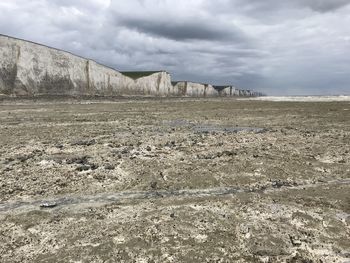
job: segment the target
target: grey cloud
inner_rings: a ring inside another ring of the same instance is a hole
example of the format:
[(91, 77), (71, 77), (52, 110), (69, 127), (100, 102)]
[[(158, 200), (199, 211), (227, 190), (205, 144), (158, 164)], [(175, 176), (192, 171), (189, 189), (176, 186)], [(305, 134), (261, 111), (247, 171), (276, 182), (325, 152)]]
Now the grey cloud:
[(244, 38), (243, 34), (238, 31), (232, 32), (226, 30), (220, 29), (220, 25), (206, 24), (200, 22), (192, 21), (187, 22), (165, 21), (153, 21), (130, 19), (125, 19), (120, 21), (122, 25), (132, 29), (135, 29), (141, 32), (180, 41), (183, 40), (226, 40), (231, 40), (236, 39), (240, 41)]
[(152, 34), (157, 36), (164, 37), (176, 40), (187, 40), (191, 39), (212, 40), (220, 40), (228, 38), (227, 33), (228, 32), (217, 30), (213, 28), (208, 28), (204, 27), (200, 24), (194, 23), (183, 24), (169, 23), (163, 24), (156, 21), (146, 21), (132, 20), (122, 21), (124, 26), (136, 29), (142, 32)]
[(237, 7), (241, 5), (246, 6), (250, 9), (257, 10), (262, 9), (275, 10), (273, 11), (284, 9), (288, 9), (292, 8), (297, 9), (301, 7), (309, 8), (316, 11), (323, 12), (333, 11), (337, 9), (341, 8), (349, 4), (350, 4), (349, 0), (297, 0), (291, 1), (271, 0), (267, 0), (263, 1), (259, 0), (252, 0), (248, 1), (242, 0), (235, 0), (230, 2), (231, 5)]
[(199, 54), (212, 54), (221, 55), (231, 59), (239, 57), (240, 58), (246, 58), (250, 57), (254, 58), (258, 58), (266, 55), (263, 51), (259, 50), (256, 46), (256, 49), (250, 48), (247, 46), (244, 48), (240, 48), (240, 45), (236, 45), (239, 47), (237, 47), (232, 44), (230, 45), (220, 45), (208, 47), (195, 47), (190, 51), (192, 51)]
[(265, 1), (257, 0), (220, 0), (212, 1), (206, 0), (204, 6), (208, 9), (212, 10), (213, 13), (224, 15), (231, 18), (234, 14), (238, 14), (242, 16), (247, 16), (253, 19), (256, 19), (263, 23), (272, 24), (280, 23), (286, 20), (301, 19), (305, 17), (305, 15), (310, 15), (306, 11), (322, 13), (333, 12), (350, 5), (349, 0), (295, 0), (291, 1), (271, 0), (263, 0)]
[(173, 0), (83, 0), (31, 0), (1, 0), (0, 5), (0, 33), (22, 38), (66, 50), (82, 56), (88, 57), (120, 70), (155, 70), (164, 69), (170, 71), (176, 80), (184, 79), (215, 84), (232, 84), (242, 88), (264, 91), (273, 95), (350, 93), (350, 41), (350, 7), (345, 0), (322, 1), (318, 0), (296, 0), (292, 1), (270, 0), (201, 0), (195, 1), (177, 0), (175, 5)]
[(306, 6), (314, 10), (321, 12), (326, 12), (333, 11), (337, 9), (341, 8), (349, 4), (350, 4), (348, 0), (303, 0), (299, 0), (298, 3), (298, 4)]

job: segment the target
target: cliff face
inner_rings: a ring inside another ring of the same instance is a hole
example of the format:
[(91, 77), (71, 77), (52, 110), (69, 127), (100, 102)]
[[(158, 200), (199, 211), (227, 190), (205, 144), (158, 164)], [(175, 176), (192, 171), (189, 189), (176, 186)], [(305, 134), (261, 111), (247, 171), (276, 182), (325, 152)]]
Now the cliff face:
[(78, 74), (76, 75), (81, 77), (81, 86), (86, 87), (87, 91), (83, 89), (74, 94), (76, 95), (80, 94), (93, 95), (122, 95), (120, 94), (132, 95), (136, 93), (134, 80), (131, 79), (123, 75), (117, 71), (107, 67), (101, 65), (91, 60), (86, 60), (86, 65), (84, 74), (80, 75)]
[(175, 95), (174, 89), (171, 83), (171, 79), (170, 75), (166, 72), (158, 72), (148, 76), (139, 78), (135, 80), (136, 89), (139, 93), (143, 95), (147, 95), (166, 96)]
[(214, 97), (219, 95), (218, 91), (211, 85), (209, 85), (211, 84), (207, 85), (205, 93), (206, 98), (207, 97)]
[(224, 85), (223, 87), (219, 87), (217, 88), (220, 95), (220, 96), (227, 97), (233, 96), (233, 90), (234, 88), (230, 86), (225, 87)]
[(117, 71), (101, 65), (93, 61), (76, 56), (66, 52), (25, 41), (4, 36), (0, 36), (0, 55), (1, 59), (0, 78), (0, 93), (8, 95), (32, 96), (45, 94), (52, 95), (105, 95), (120, 94), (125, 92), (128, 94), (132, 93), (135, 81), (123, 75)]
[[(6, 36), (0, 35), (0, 95), (19, 96), (58, 95), (70, 95), (74, 96), (85, 95), (97, 95), (101, 96), (116, 95), (139, 95), (162, 96), (182, 96), (199, 97), (222, 96), (233, 96), (231, 87), (227, 90), (222, 91), (215, 89), (212, 85), (183, 81), (172, 85), (171, 76), (166, 71), (152, 72), (125, 72), (124, 74), (113, 69), (99, 64), (92, 60), (86, 59), (61, 50), (22, 40)], [(237, 96), (249, 96), (249, 91), (237, 91)]]
[(238, 89), (232, 86), (214, 86), (214, 87), (218, 92), (220, 97), (253, 97), (264, 96), (264, 94), (259, 92), (257, 92), (250, 90), (244, 90)]
[(214, 89), (212, 85), (206, 84), (197, 83), (185, 81), (181, 81), (174, 84), (174, 88), (175, 94), (176, 92), (178, 96), (201, 97), (217, 96), (219, 95), (218, 91)]

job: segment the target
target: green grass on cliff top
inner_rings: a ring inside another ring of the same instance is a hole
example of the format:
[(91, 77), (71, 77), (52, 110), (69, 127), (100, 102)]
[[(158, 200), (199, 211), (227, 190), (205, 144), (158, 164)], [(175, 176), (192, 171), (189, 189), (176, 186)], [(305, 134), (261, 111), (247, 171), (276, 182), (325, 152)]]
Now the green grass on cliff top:
[(120, 72), (124, 75), (131, 78), (136, 80), (137, 79), (144, 77), (149, 76), (153, 74), (161, 72), (162, 71), (127, 71), (125, 72)]

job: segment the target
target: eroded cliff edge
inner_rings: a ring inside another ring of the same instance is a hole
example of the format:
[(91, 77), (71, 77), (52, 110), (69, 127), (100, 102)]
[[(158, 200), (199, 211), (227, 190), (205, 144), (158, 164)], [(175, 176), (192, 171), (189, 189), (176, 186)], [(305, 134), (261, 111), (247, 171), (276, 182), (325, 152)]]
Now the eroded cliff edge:
[(170, 76), (167, 72), (159, 71), (147, 76), (136, 79), (130, 78), (115, 70), (97, 63), (95, 61), (76, 56), (70, 53), (38, 44), (6, 36), (0, 35), (0, 56), (1, 60), (0, 71), (0, 93), (5, 95), (22, 96), (53, 95), (71, 95), (75, 96), (80, 95), (167, 95), (172, 93), (172, 88)]
[[(3, 35), (0, 35), (0, 95), (11, 96), (24, 96), (28, 97), (46, 95), (81, 96), (126, 96), (130, 95), (149, 96), (178, 96), (201, 97), (224, 96), (236, 96), (232, 93), (226, 92), (216, 89), (213, 85), (188, 82), (178, 82), (173, 86), (170, 75), (167, 71), (147, 72), (139, 72), (140, 74), (126, 74), (100, 64), (92, 60), (77, 56), (68, 52), (27, 41)], [(257, 96), (258, 94), (250, 91), (243, 94), (245, 96)], [(228, 90), (233, 88), (227, 86)]]

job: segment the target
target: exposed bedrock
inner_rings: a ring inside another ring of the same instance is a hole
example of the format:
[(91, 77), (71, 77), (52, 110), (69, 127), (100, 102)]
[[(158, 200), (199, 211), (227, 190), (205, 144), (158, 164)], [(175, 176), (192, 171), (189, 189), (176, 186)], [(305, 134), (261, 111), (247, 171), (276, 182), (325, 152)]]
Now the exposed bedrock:
[(182, 81), (178, 82), (173, 82), (175, 92), (179, 94), (180, 96), (199, 97), (207, 97), (218, 96), (219, 94), (218, 92), (212, 85), (208, 84), (204, 84), (185, 81)]
[(165, 72), (158, 72), (136, 79), (131, 78), (113, 69), (99, 64), (94, 61), (73, 55), (63, 51), (37, 44), (5, 36), (0, 36), (0, 55), (1, 59), (0, 78), (0, 93), (7, 95), (24, 96), (47, 95), (165, 95), (173, 93), (169, 74)]
[(224, 97), (253, 97), (264, 96), (264, 94), (263, 93), (250, 90), (245, 90), (239, 89), (235, 87), (231, 86), (214, 86), (214, 88), (218, 93), (219, 96)]
[(2, 35), (0, 35), (0, 95), (15, 96), (65, 95), (72, 96), (109, 96), (126, 95), (171, 96), (206, 97), (215, 96), (256, 96), (248, 91), (232, 92), (233, 87), (229, 87), (223, 91), (217, 89), (211, 85), (184, 81), (180, 82), (172, 83), (170, 74), (164, 71), (150, 72), (121, 72), (97, 63), (95, 61), (83, 58), (64, 51), (31, 42)]

